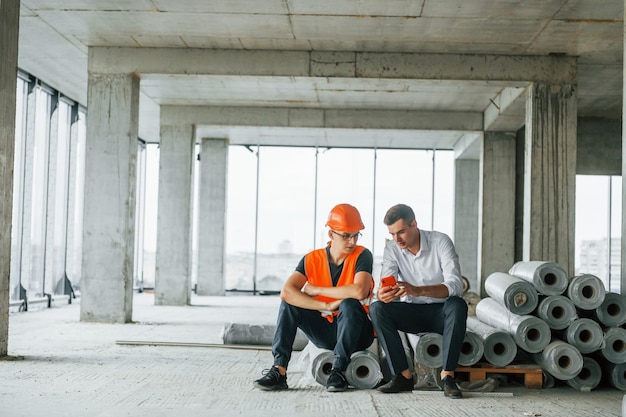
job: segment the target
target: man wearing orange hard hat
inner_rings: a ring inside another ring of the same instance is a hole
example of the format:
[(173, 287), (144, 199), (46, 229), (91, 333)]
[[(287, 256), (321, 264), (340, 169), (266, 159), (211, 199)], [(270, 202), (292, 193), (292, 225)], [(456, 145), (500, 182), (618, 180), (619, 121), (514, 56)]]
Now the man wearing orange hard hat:
[(327, 392), (345, 391), (348, 387), (345, 372), (353, 352), (364, 350), (372, 344), (374, 338), (372, 325), (367, 315), (373, 287), (372, 269), (373, 257), (370, 250), (357, 244), (364, 226), (359, 211), (351, 204), (338, 204), (330, 211), (327, 222), (329, 242), (326, 247), (314, 250), (303, 257), (283, 287), (272, 351), (274, 363), (264, 376), (253, 383), (255, 387), (265, 390), (287, 390), (287, 369), (298, 327), (317, 348), (333, 350), (334, 354), (333, 366), (326, 384)]

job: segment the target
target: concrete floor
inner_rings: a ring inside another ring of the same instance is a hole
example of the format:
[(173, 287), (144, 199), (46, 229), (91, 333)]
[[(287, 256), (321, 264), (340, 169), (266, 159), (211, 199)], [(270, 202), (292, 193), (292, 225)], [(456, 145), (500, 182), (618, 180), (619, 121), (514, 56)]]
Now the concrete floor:
[(220, 334), (226, 322), (265, 324), (274, 324), (279, 301), (277, 297), (232, 296), (228, 297), (192, 297), (193, 306), (181, 307), (153, 306), (153, 294), (143, 293), (134, 296), (133, 325), (85, 323), (79, 322), (79, 303), (46, 310), (12, 314), (10, 320), (9, 360), (0, 361), (0, 417), (43, 416), (50, 417), (73, 416), (87, 417), (160, 416), (190, 417), (201, 416), (295, 416), (303, 417), (360, 416), (617, 416), (622, 415), (622, 399), (625, 393), (615, 389), (604, 388), (584, 394), (567, 387), (533, 390), (520, 386), (502, 386), (492, 393), (472, 394), (461, 400), (446, 400), (441, 392), (421, 391), (391, 395), (372, 390), (352, 390), (342, 393), (328, 393), (307, 375), (297, 353), (292, 360), (289, 376), (290, 391), (264, 392), (253, 388), (252, 383), (272, 362), (270, 351), (204, 347), (128, 346), (119, 341), (148, 341), (210, 343), (221, 343)]

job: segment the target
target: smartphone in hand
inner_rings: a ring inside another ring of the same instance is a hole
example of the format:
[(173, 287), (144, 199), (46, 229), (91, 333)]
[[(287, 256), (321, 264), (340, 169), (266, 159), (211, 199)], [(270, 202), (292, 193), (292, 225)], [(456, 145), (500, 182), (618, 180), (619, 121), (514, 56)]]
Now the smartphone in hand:
[(380, 280), (380, 286), (382, 287), (393, 286), (397, 284), (397, 282), (394, 276), (392, 275), (384, 277), (383, 276)]

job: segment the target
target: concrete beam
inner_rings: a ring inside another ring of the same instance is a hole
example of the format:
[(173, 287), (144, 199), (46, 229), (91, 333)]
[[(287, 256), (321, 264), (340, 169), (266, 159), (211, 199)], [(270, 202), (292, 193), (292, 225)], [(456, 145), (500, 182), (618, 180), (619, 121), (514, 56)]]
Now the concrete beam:
[(133, 73), (138, 74), (191, 74), (278, 76), (301, 76), (355, 78), (397, 78), (408, 79), (529, 81), (553, 83), (575, 83), (577, 74), (576, 58), (563, 56), (521, 56), (405, 53), (280, 51), (270, 50), (214, 50), (204, 49), (105, 47), (89, 47), (89, 72), (103, 74)]
[(526, 103), (526, 91), (527, 87), (507, 87), (501, 91), (489, 105), (484, 112), (484, 121), (485, 131), (499, 132), (514, 132), (520, 129), (525, 123)]
[(481, 113), (475, 112), (447, 112), (425, 111), (395, 110), (355, 110), (333, 109), (283, 108), (265, 107), (224, 107), (202, 106), (173, 106), (163, 105), (161, 109), (161, 125), (207, 125), (230, 126), (262, 126), (285, 127), (320, 128), (361, 129), (383, 129), (483, 131), (483, 117)]

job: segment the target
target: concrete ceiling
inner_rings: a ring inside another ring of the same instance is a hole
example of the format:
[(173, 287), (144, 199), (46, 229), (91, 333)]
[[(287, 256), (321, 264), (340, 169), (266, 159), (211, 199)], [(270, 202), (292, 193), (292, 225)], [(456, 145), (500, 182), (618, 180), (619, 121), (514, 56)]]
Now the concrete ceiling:
[[(197, 48), (253, 50), (325, 51), (519, 55), (545, 56), (554, 54), (578, 57), (578, 116), (622, 119), (622, 62), (624, 39), (624, 0), (336, 0), (331, 3), (299, 0), (211, 0), (21, 0), (19, 67), (82, 104), (86, 104), (89, 46), (113, 46), (137, 48)], [(485, 113), (489, 105), (512, 91), (516, 99), (526, 86), (520, 82), (364, 78), (162, 74), (141, 74), (141, 103), (140, 136), (149, 141), (158, 141), (160, 106), (190, 106), (390, 110)], [(264, 126), (205, 125), (197, 127), (200, 135), (228, 136), (232, 143), (260, 143), (342, 145), (351, 133), (338, 129), (274, 129)], [(478, 135), (477, 131), (461, 132), (451, 129), (447, 131), (361, 129), (358, 133), (364, 144), (382, 147), (415, 147), (452, 149)], [(507, 127), (523, 125), (523, 106), (518, 105)]]

